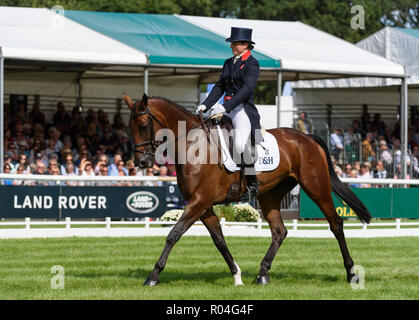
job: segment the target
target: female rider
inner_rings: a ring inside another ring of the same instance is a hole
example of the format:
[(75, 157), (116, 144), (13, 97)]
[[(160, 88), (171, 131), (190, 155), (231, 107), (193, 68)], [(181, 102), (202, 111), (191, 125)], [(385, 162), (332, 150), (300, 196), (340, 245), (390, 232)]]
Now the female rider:
[[(254, 90), (256, 86), (260, 71), (259, 62), (252, 56), (251, 51), (254, 47), (254, 43), (251, 38), (253, 29), (232, 27), (231, 30), (231, 36), (225, 41), (231, 43), (230, 47), (234, 56), (226, 60), (223, 66), (220, 78), (202, 105), (198, 106), (196, 113), (198, 114), (201, 110), (205, 112), (210, 111), (210, 116), (222, 113), (231, 119), (233, 127), (233, 135), (235, 150), (241, 157), (241, 166), (246, 167), (245, 172), (247, 187), (247, 192), (242, 199), (249, 199), (256, 196), (259, 188), (259, 184), (256, 177), (256, 172), (254, 168), (255, 154), (255, 144), (263, 140), (260, 134), (260, 116), (253, 102)], [(225, 92), (225, 97), (223, 103), (219, 105), (217, 102)]]

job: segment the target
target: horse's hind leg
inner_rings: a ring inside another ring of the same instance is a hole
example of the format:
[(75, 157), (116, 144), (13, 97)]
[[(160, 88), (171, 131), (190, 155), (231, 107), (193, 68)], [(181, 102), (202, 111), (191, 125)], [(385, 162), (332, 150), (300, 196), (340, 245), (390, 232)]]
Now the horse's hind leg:
[(239, 267), (234, 260), (229, 250), (225, 241), (219, 221), (213, 210), (212, 206), (201, 216), (201, 220), (208, 230), (213, 240), (215, 245), (225, 260), (234, 278), (234, 285), (243, 285), (241, 277), (241, 271)]
[(269, 277), (268, 272), (279, 248), (287, 235), (287, 230), (282, 220), (280, 213), (280, 208), (281, 202), (284, 196), (296, 185), (296, 181), (293, 179), (288, 179), (267, 193), (258, 197), (258, 201), (262, 210), (263, 215), (269, 224), (272, 236), (272, 242), (265, 256), (262, 261), (259, 273), (257, 279), (257, 284), (265, 284), (269, 283)]
[(317, 172), (315, 177), (305, 177), (300, 180), (300, 185), (307, 194), (318, 206), (325, 216), (330, 226), (330, 229), (337, 240), (342, 254), (348, 282), (356, 281), (357, 277), (352, 270), (354, 263), (349, 253), (346, 242), (343, 229), (343, 221), (336, 212), (331, 194), (330, 178), (328, 172), (325, 170), (324, 174)]

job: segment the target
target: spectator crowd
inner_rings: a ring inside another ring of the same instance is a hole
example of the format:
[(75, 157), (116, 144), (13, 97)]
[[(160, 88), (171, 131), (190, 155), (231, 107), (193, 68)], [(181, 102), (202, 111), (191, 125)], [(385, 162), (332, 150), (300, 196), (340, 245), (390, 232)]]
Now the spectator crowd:
[[(4, 173), (72, 176), (76, 175), (87, 176), (176, 176), (175, 165), (169, 162), (161, 166), (155, 164), (152, 168), (141, 170), (136, 167), (133, 160), (133, 149), (128, 134), (128, 128), (120, 114), (116, 113), (111, 122), (107, 113), (100, 109), (96, 111), (90, 108), (84, 116), (76, 106), (69, 113), (62, 102), (57, 102), (57, 108), (50, 122), (46, 121), (46, 115), (42, 112), (39, 104), (35, 102), (30, 111), (26, 110), (26, 105), (22, 103), (12, 108), (6, 104), (4, 108)], [(370, 178), (401, 178), (402, 155), (400, 140), (400, 126), (397, 121), (393, 128), (388, 127), (377, 112), (372, 120), (367, 112), (358, 120), (353, 120), (344, 133), (337, 125), (329, 135), (330, 148), (336, 173), (341, 177), (347, 177), (363, 179)], [(408, 132), (408, 147), (409, 153), (405, 158), (408, 168), (407, 178), (419, 178), (419, 119), (416, 119), (414, 126), (410, 126)], [(302, 112), (296, 124), (296, 128), (306, 133), (313, 133), (313, 127), (306, 112)], [(0, 184), (27, 185), (42, 185), (56, 183), (51, 181), (34, 181), (14, 179), (3, 179)], [(67, 181), (67, 185), (85, 185), (90, 183)], [(122, 185), (122, 183), (105, 182), (101, 185)], [(146, 185), (155, 185), (155, 182), (146, 182)], [(369, 185), (360, 183), (360, 187), (369, 187)], [(124, 185), (133, 184), (125, 181)]]
[[(34, 103), (31, 111), (26, 111), (26, 106), (22, 103), (13, 108), (8, 105), (4, 106), (4, 173), (21, 174), (56, 175), (70, 176), (74, 175), (89, 176), (176, 176), (174, 164), (168, 163), (160, 166), (155, 164), (153, 168), (142, 170), (136, 167), (133, 160), (133, 147), (128, 135), (128, 128), (120, 114), (116, 112), (112, 124), (106, 112), (101, 109), (95, 112), (92, 108), (88, 110), (85, 117), (76, 106), (69, 113), (62, 102), (57, 102), (57, 109), (52, 118), (51, 122), (46, 122), (46, 115), (42, 112), (38, 103)], [(46, 185), (56, 183), (51, 181), (34, 181), (14, 179), (3, 179), (0, 184), (27, 185)], [(84, 185), (89, 183), (67, 181), (67, 185)], [(125, 181), (124, 185), (132, 184)], [(104, 181), (102, 185), (108, 185)]]
[[(353, 120), (347, 128), (345, 132), (339, 127), (335, 126), (329, 137), (331, 155), (335, 170), (338, 176), (343, 177), (364, 179), (379, 178), (391, 178), (398, 179), (402, 177), (402, 154), (400, 138), (400, 125), (397, 121), (392, 129), (382, 119), (380, 113), (375, 114), (372, 120), (367, 112), (362, 116), (360, 120)], [(407, 179), (414, 178), (419, 178), (419, 119), (416, 119), (414, 125), (408, 127), (408, 155), (404, 156), (407, 164)], [(307, 113), (303, 112), (296, 124), (296, 128), (304, 132), (312, 126), (308, 126)], [(371, 187), (370, 184), (361, 183), (352, 185), (359, 187)]]

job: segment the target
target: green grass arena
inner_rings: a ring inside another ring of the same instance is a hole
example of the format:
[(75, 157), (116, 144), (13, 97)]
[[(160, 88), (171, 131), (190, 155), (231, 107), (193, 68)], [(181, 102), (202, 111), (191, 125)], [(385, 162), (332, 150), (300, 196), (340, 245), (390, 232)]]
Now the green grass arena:
[[(354, 263), (363, 267), (365, 272), (364, 288), (353, 289), (347, 282), (341, 254), (336, 239), (311, 239), (287, 238), (281, 247), (270, 271), (271, 283), (265, 286), (255, 285), (260, 263), (270, 244), (270, 238), (227, 237), (226, 241), (235, 259), (241, 268), (244, 286), (233, 287), (233, 278), (221, 255), (215, 247), (210, 237), (198, 237), (189, 236), (181, 238), (172, 251), (165, 269), (160, 276), (161, 283), (155, 287), (142, 287), (143, 282), (159, 257), (165, 242), (165, 237), (85, 238), (67, 238), (0, 240), (0, 299), (121, 299), (232, 300), (324, 299), (419, 299), (419, 271), (418, 239), (414, 237), (359, 239), (355, 238), (346, 239)], [(52, 273), (54, 265), (63, 267), (63, 288), (53, 289), (58, 273)]]

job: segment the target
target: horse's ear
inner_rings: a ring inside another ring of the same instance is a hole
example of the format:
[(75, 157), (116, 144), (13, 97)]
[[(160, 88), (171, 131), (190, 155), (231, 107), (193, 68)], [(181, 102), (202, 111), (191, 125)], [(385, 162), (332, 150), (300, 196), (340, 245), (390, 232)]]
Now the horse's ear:
[(142, 100), (143, 102), (143, 106), (146, 108), (148, 105), (148, 97), (146, 93), (144, 93), (143, 96)]
[(126, 94), (124, 94), (123, 98), (126, 104), (128, 105), (129, 109), (133, 109), (132, 108), (134, 104), (133, 100)]

